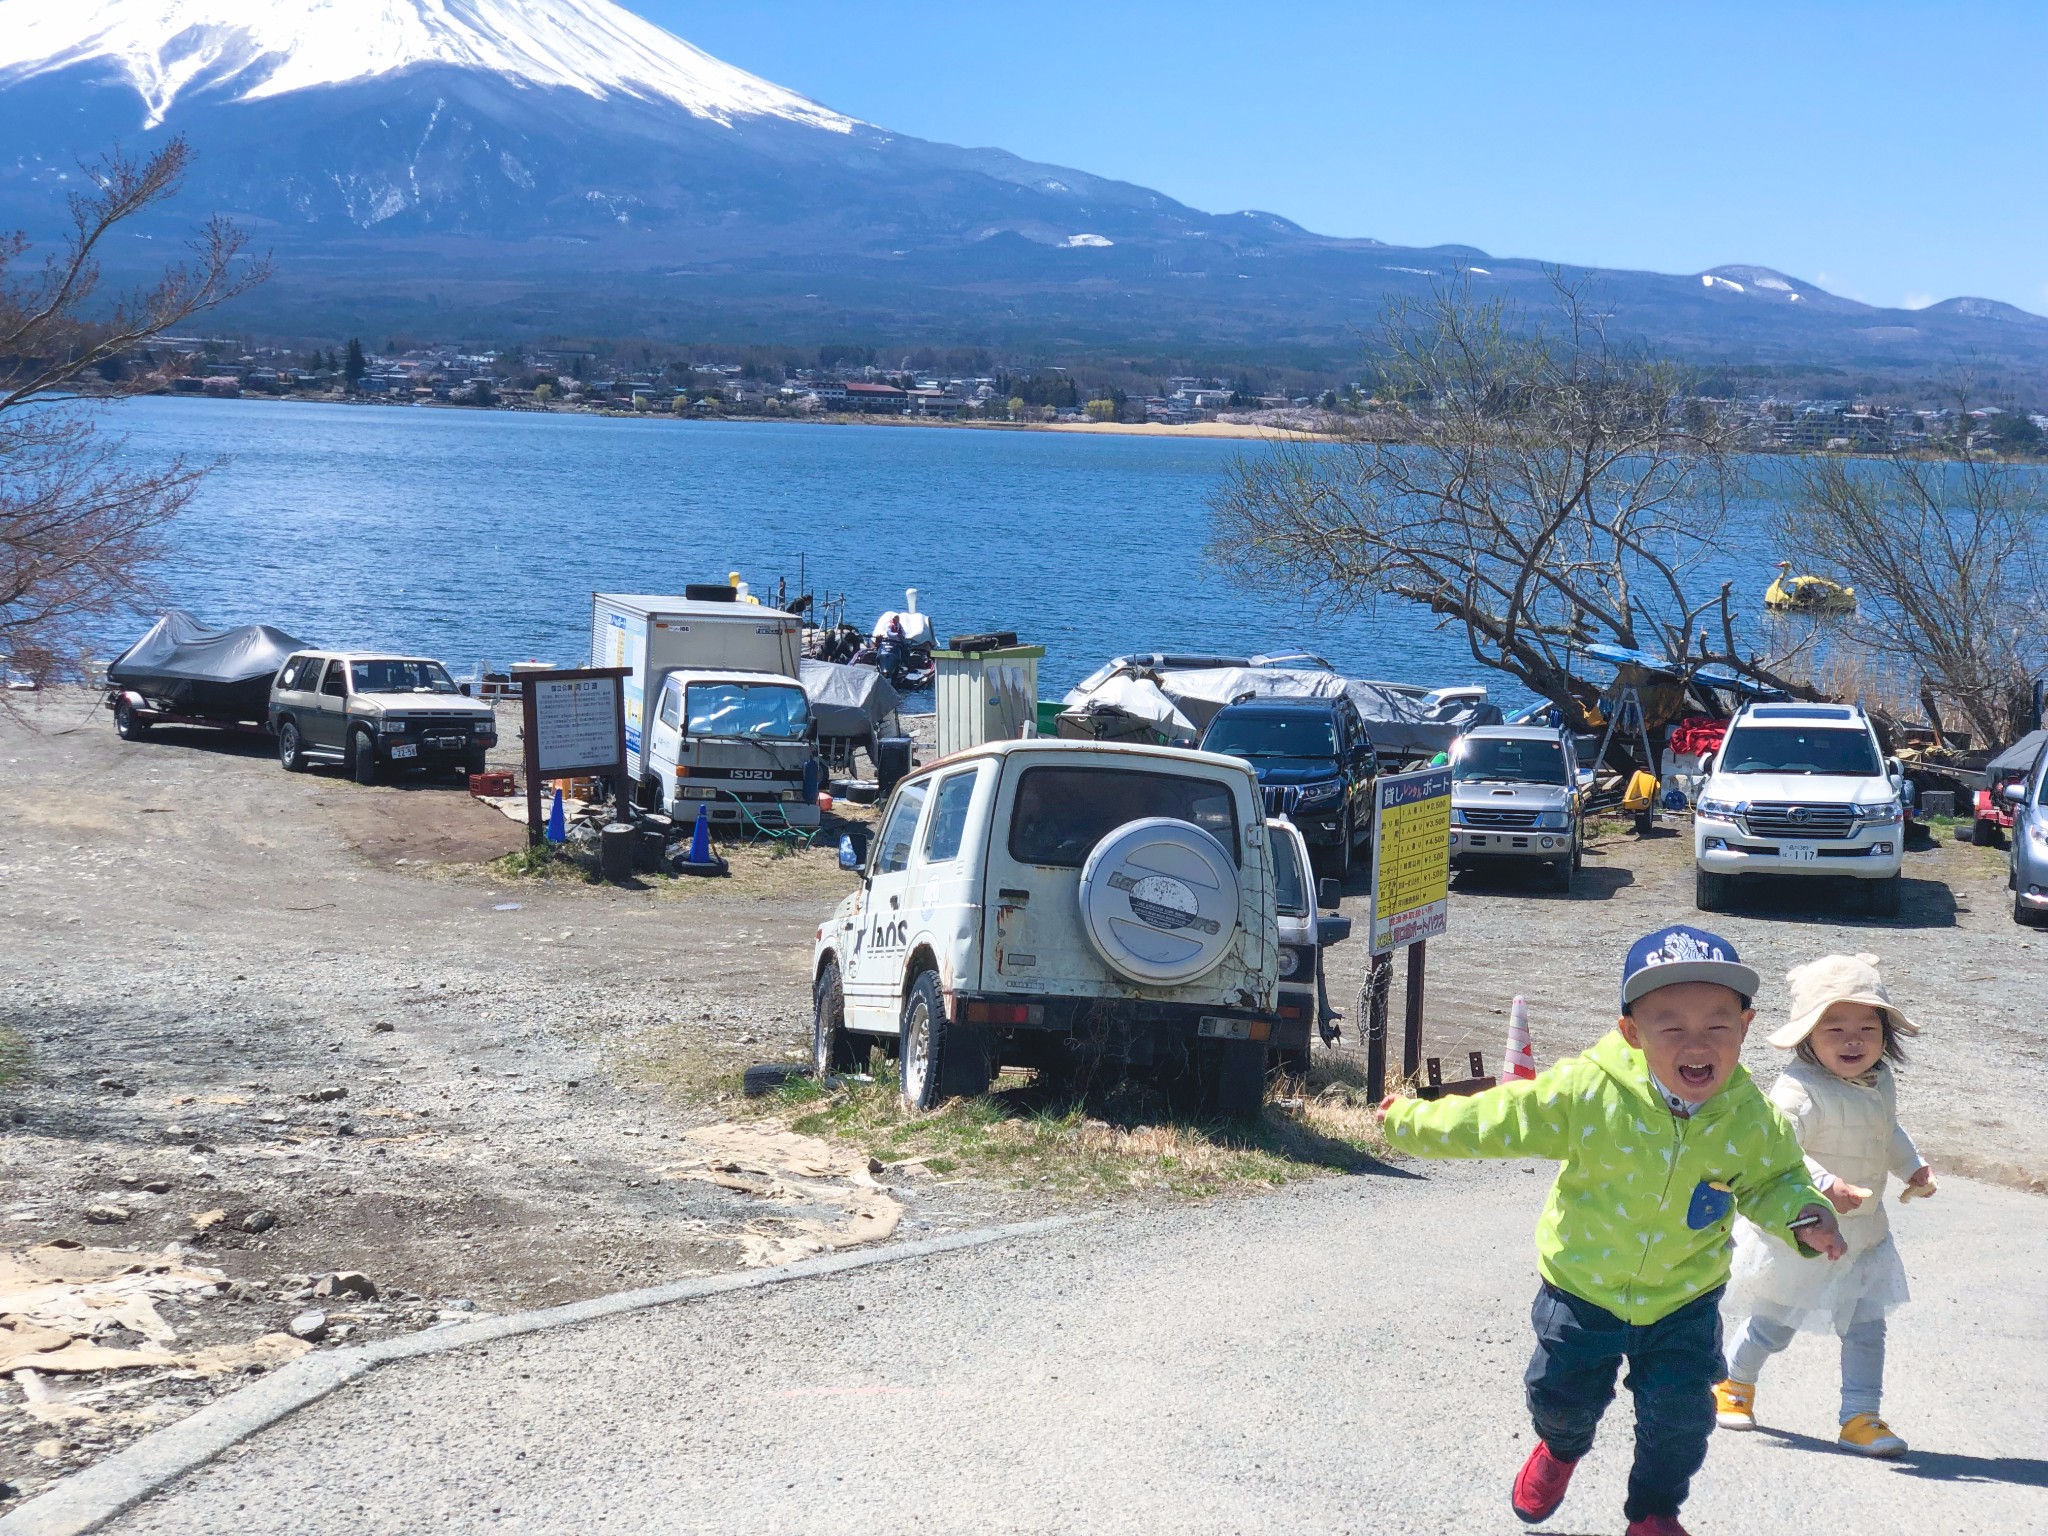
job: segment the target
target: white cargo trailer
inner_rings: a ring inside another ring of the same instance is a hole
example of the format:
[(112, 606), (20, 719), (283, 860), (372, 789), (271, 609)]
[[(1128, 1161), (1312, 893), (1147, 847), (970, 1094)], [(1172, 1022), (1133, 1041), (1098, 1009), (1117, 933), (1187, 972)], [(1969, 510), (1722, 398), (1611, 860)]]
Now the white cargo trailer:
[(708, 804), (714, 821), (768, 827), (817, 825), (815, 744), (800, 680), (801, 619), (794, 614), (748, 602), (600, 593), (593, 597), (592, 665), (625, 667), (624, 704), (629, 771), (643, 806), (693, 818), (698, 804)]

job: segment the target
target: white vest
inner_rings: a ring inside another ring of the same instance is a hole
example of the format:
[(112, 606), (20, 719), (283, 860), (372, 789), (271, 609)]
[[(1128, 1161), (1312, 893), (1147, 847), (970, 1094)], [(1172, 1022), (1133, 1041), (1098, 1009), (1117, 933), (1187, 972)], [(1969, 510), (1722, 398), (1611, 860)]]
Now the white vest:
[(1838, 1214), (1840, 1225), (1851, 1256), (1874, 1247), (1890, 1233), (1885, 1200), (1887, 1173), (1906, 1179), (1924, 1163), (1908, 1133), (1896, 1121), (1896, 1083), (1889, 1063), (1881, 1062), (1868, 1082), (1846, 1079), (1801, 1058), (1793, 1058), (1773, 1083), (1769, 1096), (1790, 1121), (1817, 1183), (1825, 1173), (1873, 1192), (1856, 1211)]

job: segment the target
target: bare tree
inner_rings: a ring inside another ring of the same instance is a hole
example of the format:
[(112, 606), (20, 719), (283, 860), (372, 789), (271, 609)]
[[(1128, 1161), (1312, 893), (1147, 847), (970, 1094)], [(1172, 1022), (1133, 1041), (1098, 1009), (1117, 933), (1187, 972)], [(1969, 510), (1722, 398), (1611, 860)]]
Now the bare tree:
[(206, 468), (181, 459), (145, 469), (124, 462), (118, 442), (99, 433), (96, 410), (81, 391), (100, 397), (136, 391), (143, 382), (112, 377), (126, 353), (265, 280), (268, 260), (249, 258), (244, 233), (217, 217), (204, 224), (190, 244), (190, 255), (143, 287), (102, 295), (102, 250), (117, 227), (176, 195), (191, 155), (182, 139), (174, 139), (145, 160), (115, 152), (84, 168), (91, 188), (69, 199), (69, 232), (39, 265), (24, 234), (0, 235), (0, 652), (33, 677), (45, 678), (83, 655), (93, 623), (149, 598), (148, 570), (162, 556), (164, 529), (189, 500)]
[(2038, 469), (1957, 452), (1947, 456), (1892, 455), (1877, 462), (1819, 455), (1801, 458), (1795, 470), (1786, 533), (1803, 558), (1856, 588), (1857, 612), (1840, 622), (1841, 633), (1915, 678), (1931, 715), (1934, 696), (1953, 702), (1982, 743), (2008, 743), (2030, 727), (2034, 678), (2048, 671), (2048, 495)]
[(1467, 276), (1437, 284), (1425, 301), (1390, 305), (1373, 339), (1383, 403), (1341, 447), (1301, 442), (1239, 461), (1213, 504), (1212, 558), (1242, 579), (1356, 607), (1386, 598), (1417, 606), (1463, 629), (1475, 660), (1515, 676), (1583, 727), (1599, 690), (1576, 674), (1573, 656), (1594, 640), (1648, 651), (1683, 667), (1715, 663), (1770, 687), (1812, 696), (1740, 637), (1727, 586), (1702, 582), (1698, 569), (1719, 541), (1735, 481), (1732, 428), (1694, 402), (1678, 369), (1610, 341), (1585, 292), (1553, 273), (1554, 313), (1532, 318), (1498, 300), (1476, 301)]

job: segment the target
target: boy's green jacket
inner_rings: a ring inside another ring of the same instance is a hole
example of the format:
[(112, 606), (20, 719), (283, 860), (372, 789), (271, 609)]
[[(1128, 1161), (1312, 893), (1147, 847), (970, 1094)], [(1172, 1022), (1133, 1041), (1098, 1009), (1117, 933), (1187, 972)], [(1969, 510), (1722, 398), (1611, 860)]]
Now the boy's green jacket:
[(1828, 1204), (1812, 1181), (1791, 1128), (1739, 1065), (1727, 1085), (1685, 1120), (1673, 1114), (1651, 1080), (1645, 1057), (1615, 1031), (1580, 1056), (1564, 1059), (1533, 1080), (1512, 1081), (1472, 1097), (1398, 1101), (1386, 1112), (1385, 1131), (1394, 1147), (1425, 1157), (1542, 1157), (1563, 1163), (1538, 1226), (1539, 1270), (1552, 1284), (1642, 1327), (1727, 1282), (1733, 1211), (1798, 1248), (1788, 1225), (1805, 1206)]

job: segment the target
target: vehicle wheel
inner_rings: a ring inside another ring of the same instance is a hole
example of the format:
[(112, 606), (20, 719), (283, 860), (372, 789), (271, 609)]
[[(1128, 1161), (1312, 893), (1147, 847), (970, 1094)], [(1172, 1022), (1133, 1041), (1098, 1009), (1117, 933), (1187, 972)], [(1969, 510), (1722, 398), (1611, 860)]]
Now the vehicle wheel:
[(1583, 869), (1583, 843), (1575, 840), (1571, 860), (1571, 868), (1575, 875)]
[(288, 719), (280, 723), (277, 734), (279, 759), (284, 770), (290, 772), (304, 772), (307, 765), (301, 735), (296, 723)]
[(461, 770), (465, 784), (469, 776), (480, 775), (488, 770), (488, 759), (487, 752), (481, 748), (470, 751), (463, 764)]
[(1552, 882), (1556, 891), (1568, 895), (1572, 891), (1575, 871), (1575, 860), (1571, 858), (1555, 860), (1551, 866)]
[(1704, 912), (1718, 912), (1726, 910), (1732, 893), (1730, 888), (1734, 877), (1723, 875), (1696, 867), (1696, 908)]
[(950, 1032), (937, 974), (927, 970), (916, 977), (904, 1002), (899, 1037), (900, 1094), (906, 1107), (921, 1111), (936, 1108), (944, 1099), (943, 1073)]
[(1258, 1114), (1264, 1103), (1266, 1048), (1258, 1042), (1207, 1040), (1198, 1042), (1198, 1069), (1201, 1082), (1203, 1109), (1227, 1118), (1248, 1118)]
[(1310, 1067), (1310, 1049), (1305, 1046), (1280, 1048), (1275, 1053), (1277, 1070), (1283, 1075), (1298, 1080), (1307, 1078)]
[(1887, 879), (1868, 883), (1869, 888), (1866, 892), (1866, 909), (1872, 916), (1895, 917), (1901, 912), (1903, 880), (1902, 875), (1895, 875)]
[(2016, 892), (2013, 907), (2013, 918), (2016, 924), (2025, 927), (2038, 929), (2048, 927), (2048, 912), (2030, 910), (2023, 905), (2020, 897)]
[(869, 1036), (852, 1034), (845, 1028), (844, 999), (841, 971), (836, 961), (827, 961), (814, 988), (813, 1065), (816, 1080), (822, 1085), (828, 1077), (851, 1072), (866, 1072), (871, 1055), (872, 1041)]
[(129, 741), (139, 740), (147, 734), (150, 723), (135, 711), (131, 703), (126, 698), (117, 699), (114, 709), (114, 718), (117, 734), (121, 739)]
[(378, 767), (374, 738), (367, 732), (357, 731), (351, 737), (350, 765), (356, 784), (364, 786), (374, 786), (378, 780)]

